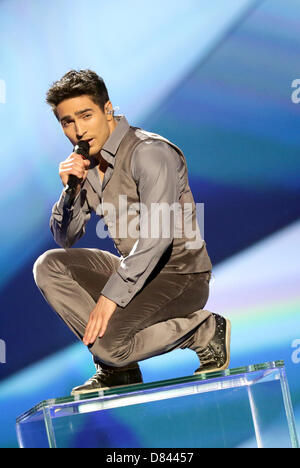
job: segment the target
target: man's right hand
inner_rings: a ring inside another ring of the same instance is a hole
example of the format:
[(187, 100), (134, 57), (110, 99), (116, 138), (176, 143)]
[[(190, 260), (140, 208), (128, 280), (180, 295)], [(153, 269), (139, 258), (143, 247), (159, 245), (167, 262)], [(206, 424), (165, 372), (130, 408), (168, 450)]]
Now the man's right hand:
[[(59, 168), (59, 175), (61, 179), (64, 186), (66, 186), (68, 182), (68, 178), (70, 174), (77, 176), (81, 182), (85, 180), (87, 176), (89, 165), (90, 167), (90, 161), (82, 158), (82, 156), (76, 153), (72, 153), (66, 160), (60, 163)], [(80, 184), (79, 184), (76, 191), (76, 195), (78, 194), (81, 188)]]

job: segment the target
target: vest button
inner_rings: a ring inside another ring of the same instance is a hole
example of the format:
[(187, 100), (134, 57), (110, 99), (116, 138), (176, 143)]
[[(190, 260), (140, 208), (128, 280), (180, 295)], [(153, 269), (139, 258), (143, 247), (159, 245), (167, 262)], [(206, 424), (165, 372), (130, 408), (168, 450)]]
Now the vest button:
[(115, 244), (118, 245), (121, 243), (120, 239), (115, 239)]
[(132, 289), (128, 289), (128, 293), (132, 293)]

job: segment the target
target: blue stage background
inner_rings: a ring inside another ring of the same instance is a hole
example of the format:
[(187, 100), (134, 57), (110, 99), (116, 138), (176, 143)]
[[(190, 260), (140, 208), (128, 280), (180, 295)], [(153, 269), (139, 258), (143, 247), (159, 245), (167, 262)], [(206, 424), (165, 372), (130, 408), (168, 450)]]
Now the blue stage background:
[[(300, 45), (299, 28), (300, 3), (295, 0), (242, 0), (186, 1), (176, 6), (171, 0), (146, 2), (54, 0), (50, 3), (37, 0), (1, 0), (0, 5), (0, 104), (2, 177), (0, 205), (1, 213), (0, 289), (1, 303), (0, 330), (0, 362), (0, 388), (0, 447), (17, 447), (14, 423), (17, 416), (42, 400), (68, 394), (71, 388), (90, 376), (93, 371), (90, 355), (46, 304), (33, 282), (32, 267), (35, 260), (45, 250), (57, 247), (51, 236), (48, 225), (50, 210), (62, 191), (57, 166), (72, 150), (44, 99), (48, 87), (70, 69), (91, 68), (102, 76), (107, 84), (113, 104), (133, 124), (164, 135), (183, 149), (188, 162), (190, 183), (196, 202), (205, 203), (205, 240), (214, 265), (208, 309), (231, 318), (233, 327), (231, 367), (279, 359), (285, 359), (298, 430), (300, 434), (300, 329), (299, 325), (300, 287), (299, 241), (300, 237), (300, 169), (299, 94), (291, 84), (300, 77), (299, 60)], [(173, 352), (141, 363), (146, 382), (191, 374), (198, 365), (196, 357), (190, 350)], [(96, 235), (96, 218), (92, 217), (86, 235), (76, 246), (96, 247), (113, 251), (111, 239), (100, 240)]]

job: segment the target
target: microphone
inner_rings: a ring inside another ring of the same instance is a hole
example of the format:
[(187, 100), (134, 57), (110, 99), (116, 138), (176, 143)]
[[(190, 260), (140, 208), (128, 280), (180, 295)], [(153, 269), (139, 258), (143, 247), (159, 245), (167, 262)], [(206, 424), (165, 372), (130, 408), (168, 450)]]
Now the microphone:
[[(64, 191), (65, 193), (64, 206), (64, 210), (66, 209), (70, 209), (72, 205), (73, 201), (75, 197), (76, 189), (79, 183), (80, 183), (80, 179), (76, 176), (74, 174), (70, 174), (68, 178), (68, 181)], [(86, 141), (79, 141), (77, 145), (75, 146), (74, 151), (75, 153), (79, 154), (85, 159), (89, 159), (89, 153), (90, 147), (88, 142)]]
[[(70, 174), (68, 178), (68, 181), (64, 191), (72, 197), (75, 193), (77, 187), (80, 182), (80, 179), (76, 176), (72, 174)], [(77, 145), (75, 146), (74, 151), (76, 153), (81, 155), (84, 159), (88, 159), (89, 157), (89, 153), (90, 147), (88, 142), (86, 141), (79, 141)]]

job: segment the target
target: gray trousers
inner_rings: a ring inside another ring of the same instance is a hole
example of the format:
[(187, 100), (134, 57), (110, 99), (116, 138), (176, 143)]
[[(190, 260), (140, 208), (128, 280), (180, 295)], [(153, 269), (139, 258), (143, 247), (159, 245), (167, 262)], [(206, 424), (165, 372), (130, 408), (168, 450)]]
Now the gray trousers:
[[(117, 307), (109, 322), (104, 337), (96, 339), (95, 343), (88, 346), (96, 363), (117, 367), (127, 366), (148, 358), (168, 352), (177, 348), (188, 348), (196, 350), (207, 345), (215, 333), (215, 320), (211, 312), (203, 309), (208, 299), (211, 272), (186, 274), (179, 274), (154, 270), (142, 288), (125, 308)], [(119, 267), (120, 258), (108, 252), (96, 249), (78, 248), (56, 249), (47, 251), (36, 260), (33, 270), (35, 282), (48, 303), (81, 341), (83, 338), (90, 314), (100, 296), (102, 290), (108, 279)]]

